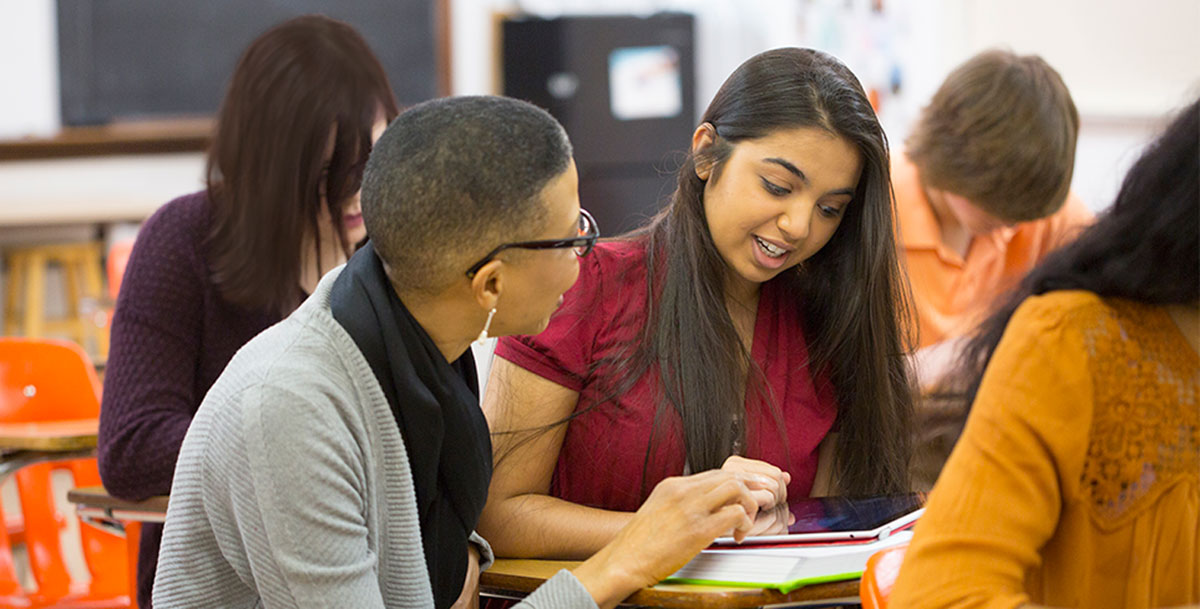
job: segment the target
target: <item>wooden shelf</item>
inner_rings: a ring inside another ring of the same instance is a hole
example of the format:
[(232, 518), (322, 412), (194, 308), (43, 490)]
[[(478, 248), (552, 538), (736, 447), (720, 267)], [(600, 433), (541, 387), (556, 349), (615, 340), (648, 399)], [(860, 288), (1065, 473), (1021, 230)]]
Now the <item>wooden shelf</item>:
[(48, 159), (95, 156), (184, 152), (204, 152), (208, 147), (215, 122), (210, 116), (178, 119), (119, 122), (101, 126), (67, 127), (53, 137), (35, 137), (0, 141), (0, 161)]

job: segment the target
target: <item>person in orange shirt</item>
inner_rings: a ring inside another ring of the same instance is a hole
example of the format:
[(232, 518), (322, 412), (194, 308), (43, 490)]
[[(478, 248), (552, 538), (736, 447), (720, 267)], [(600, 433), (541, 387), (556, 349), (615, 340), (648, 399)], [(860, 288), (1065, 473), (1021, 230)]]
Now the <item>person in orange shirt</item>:
[(906, 143), (905, 153), (893, 155), (892, 172), (898, 223), (898, 238), (912, 284), (920, 347), (918, 372), (923, 386), (929, 387), (940, 374), (954, 349), (936, 347), (968, 332), (995, 297), (1007, 290), (1049, 252), (1070, 239), (1079, 227), (1090, 223), (1092, 215), (1070, 191), (1079, 118), (1071, 97), (1059, 74), (1038, 56), (1019, 56), (1007, 51), (994, 50), (981, 53), (955, 69), (946, 79), (922, 113)]
[(1200, 605), (1200, 171), (1200, 101), (1195, 101), (1152, 143), (1127, 176), (1112, 208), (1072, 243), (1049, 255), (969, 338), (954, 375), (962, 404), (972, 404), (960, 437), (932, 493), (889, 600), (891, 609), (1007, 609), (1036, 606), (1141, 609)]

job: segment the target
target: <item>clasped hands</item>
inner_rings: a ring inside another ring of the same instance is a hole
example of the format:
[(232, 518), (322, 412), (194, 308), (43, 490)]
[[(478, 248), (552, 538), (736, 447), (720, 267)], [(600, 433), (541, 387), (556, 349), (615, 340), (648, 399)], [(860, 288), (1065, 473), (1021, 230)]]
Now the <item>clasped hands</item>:
[[(753, 518), (753, 524), (747, 532), (745, 536), (760, 536), (786, 533), (788, 528), (795, 520), (788, 507), (787, 498), (787, 487), (791, 479), (790, 474), (771, 464), (761, 461), (734, 455), (727, 458), (721, 469), (728, 472), (741, 474), (757, 505), (758, 509)], [(732, 529), (726, 536), (733, 536)]]

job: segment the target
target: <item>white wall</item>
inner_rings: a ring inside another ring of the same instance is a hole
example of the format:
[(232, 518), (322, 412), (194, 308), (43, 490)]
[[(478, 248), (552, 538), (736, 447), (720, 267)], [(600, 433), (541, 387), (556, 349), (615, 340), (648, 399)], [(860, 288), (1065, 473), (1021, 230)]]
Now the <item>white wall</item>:
[[(1200, 37), (1193, 33), (1200, 22), (1200, 1), (1188, 0), (886, 0), (888, 16), (885, 24), (873, 24), (866, 0), (826, 0), (451, 0), (453, 92), (459, 94), (495, 93), (493, 13), (521, 11), (549, 15), (568, 13), (648, 13), (660, 10), (686, 10), (697, 14), (697, 108), (702, 110), (723, 79), (744, 59), (764, 49), (786, 45), (815, 46), (839, 55), (865, 82), (879, 79), (878, 71), (894, 58), (903, 68), (903, 94), (885, 102), (880, 116), (895, 148), (899, 146), (914, 115), (951, 68), (981, 49), (1004, 45), (1018, 52), (1041, 54), (1062, 73), (1076, 100), (1083, 118), (1074, 187), (1089, 205), (1098, 209), (1111, 201), (1122, 174), (1164, 114), (1200, 94)], [(52, 132), (60, 125), (54, 0), (0, 0), (0, 138)]]
[(966, 0), (967, 54), (999, 44), (1023, 53), (1039, 53), (1062, 74), (1083, 117), (1158, 117), (1164, 110), (1183, 103), (1186, 91), (1200, 83), (1200, 37), (1196, 36), (1200, 20), (1200, 3), (1195, 0), (1004, 0)]
[(1019, 53), (1038, 53), (1059, 71), (1071, 92), (1082, 118), (1073, 188), (1093, 210), (1107, 206), (1115, 196), (1121, 180), (1138, 153), (1162, 126), (1164, 115), (1193, 101), (1200, 92), (1200, 38), (1195, 31), (1200, 24), (1200, 3), (1195, 0), (1003, 0), (962, 0), (965, 38), (959, 54), (963, 57), (993, 46), (1006, 46)]
[(32, 134), (48, 135), (58, 131), (60, 121), (56, 12), (54, 0), (0, 0), (0, 138), (12, 138)]
[(1193, 33), (1200, 21), (1200, 1), (1185, 0), (886, 0), (887, 22), (876, 24), (865, 0), (527, 0), (452, 0), (453, 91), (457, 94), (495, 93), (499, 85), (494, 82), (495, 64), (494, 13), (523, 12), (540, 15), (622, 13), (642, 14), (662, 10), (687, 10), (697, 15), (697, 109), (701, 112), (723, 80), (742, 60), (762, 50), (783, 45), (813, 46), (839, 55), (869, 87), (886, 77), (877, 73), (893, 59), (902, 68), (903, 88), (900, 96), (884, 100), (880, 116), (894, 148), (900, 148), (912, 119), (951, 69), (980, 50), (1001, 45), (1021, 53), (1038, 53), (1061, 72), (1079, 107), (1082, 121), (1073, 189), (1096, 211), (1108, 205), (1114, 197), (1121, 177), (1146, 141), (1151, 139), (1163, 116), (1200, 94), (1200, 37)]

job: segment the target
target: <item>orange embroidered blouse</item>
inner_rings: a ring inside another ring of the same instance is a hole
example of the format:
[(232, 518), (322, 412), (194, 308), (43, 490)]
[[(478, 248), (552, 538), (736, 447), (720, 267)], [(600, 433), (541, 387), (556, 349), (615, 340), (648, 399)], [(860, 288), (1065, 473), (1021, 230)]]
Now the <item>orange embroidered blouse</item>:
[(1200, 603), (1200, 358), (1163, 308), (1118, 300), (1104, 300), (1089, 292), (1065, 291), (1029, 298), (1013, 316), (987, 370), (963, 434), (933, 490), (925, 516), (919, 522), (889, 605), (894, 609), (975, 608), (1008, 609), (1030, 602), (1057, 607), (1118, 608), (1169, 607)]

